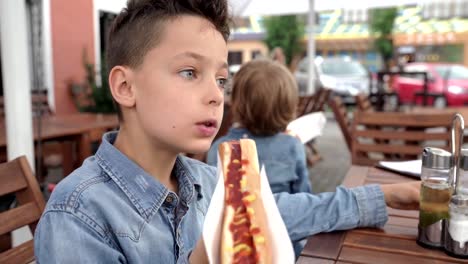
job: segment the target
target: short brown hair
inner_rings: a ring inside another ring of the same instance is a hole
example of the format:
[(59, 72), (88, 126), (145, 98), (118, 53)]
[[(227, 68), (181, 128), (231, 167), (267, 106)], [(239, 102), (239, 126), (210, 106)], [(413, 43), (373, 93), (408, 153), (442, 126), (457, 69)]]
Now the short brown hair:
[[(191, 15), (204, 18), (211, 22), (217, 30), (222, 34), (226, 42), (230, 33), (227, 0), (129, 0), (127, 3), (127, 7), (122, 10), (113, 22), (108, 37), (108, 45), (106, 51), (106, 62), (108, 71), (118, 65), (129, 66), (133, 68), (140, 66), (145, 55), (161, 41), (161, 37), (164, 32), (164, 27), (165, 23), (183, 15)], [(120, 107), (116, 104), (120, 119), (122, 116)]]
[(241, 67), (234, 77), (233, 81), (232, 96), (232, 110), (233, 120), (240, 123), (253, 134), (258, 135), (272, 135), (284, 131), (289, 123), (295, 118), (298, 100), (298, 89), (294, 78), (288, 69), (280, 63), (265, 59), (258, 59), (247, 63)]

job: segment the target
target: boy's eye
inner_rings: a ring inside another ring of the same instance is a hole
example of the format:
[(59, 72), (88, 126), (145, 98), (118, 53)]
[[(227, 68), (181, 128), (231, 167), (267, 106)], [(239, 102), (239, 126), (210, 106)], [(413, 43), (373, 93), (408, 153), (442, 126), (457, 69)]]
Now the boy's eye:
[(185, 69), (187, 70), (183, 70), (179, 72), (179, 75), (183, 77), (183, 78), (190, 79), (194, 79), (196, 77), (195, 72), (195, 70), (191, 69)]
[(226, 88), (227, 79), (225, 78), (219, 78), (218, 80), (217, 78), (217, 83), (219, 87), (223, 89)]

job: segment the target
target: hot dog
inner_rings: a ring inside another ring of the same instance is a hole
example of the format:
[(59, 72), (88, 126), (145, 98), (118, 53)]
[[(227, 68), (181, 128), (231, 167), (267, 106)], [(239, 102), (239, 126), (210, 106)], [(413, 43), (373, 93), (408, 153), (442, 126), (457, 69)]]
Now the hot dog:
[(254, 141), (249, 139), (242, 139), (238, 141), (231, 141), (220, 144), (219, 151), (223, 172), (225, 191), (225, 205), (222, 230), (221, 247), (221, 264), (258, 263), (271, 264), (271, 243), (268, 230), (266, 215), (261, 196), (259, 168), (256, 146)]

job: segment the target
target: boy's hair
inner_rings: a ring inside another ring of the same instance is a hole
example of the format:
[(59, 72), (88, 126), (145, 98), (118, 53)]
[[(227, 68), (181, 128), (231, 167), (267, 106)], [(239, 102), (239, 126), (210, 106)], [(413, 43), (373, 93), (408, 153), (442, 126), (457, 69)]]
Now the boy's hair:
[(234, 75), (231, 99), (233, 120), (240, 123), (253, 134), (258, 135), (273, 135), (277, 133), (285, 131), (288, 124), (295, 118), (298, 100), (298, 90), (296, 82), (294, 78), (288, 69), (280, 63), (265, 59), (258, 59), (247, 63)]
[[(127, 7), (122, 10), (113, 22), (108, 37), (108, 45), (106, 51), (106, 58), (107, 68), (109, 71), (114, 67), (118, 65), (129, 66), (133, 68), (140, 66), (145, 55), (160, 42), (164, 32), (165, 23), (184, 15), (191, 15), (204, 18), (211, 22), (216, 29), (222, 34), (226, 42), (230, 33), (227, 0), (129, 0), (127, 3)], [(119, 118), (122, 118), (121, 108), (116, 104), (119, 116)]]

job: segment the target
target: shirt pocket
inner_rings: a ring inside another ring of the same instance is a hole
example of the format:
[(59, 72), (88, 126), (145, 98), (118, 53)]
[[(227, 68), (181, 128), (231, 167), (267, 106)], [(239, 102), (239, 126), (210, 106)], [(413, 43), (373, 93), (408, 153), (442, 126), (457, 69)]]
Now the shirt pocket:
[(291, 184), (299, 179), (296, 174), (295, 169), (295, 164), (293, 161), (285, 160), (265, 160), (263, 164), (265, 168), (269, 182), (271, 188), (273, 193), (284, 192), (291, 192)]

